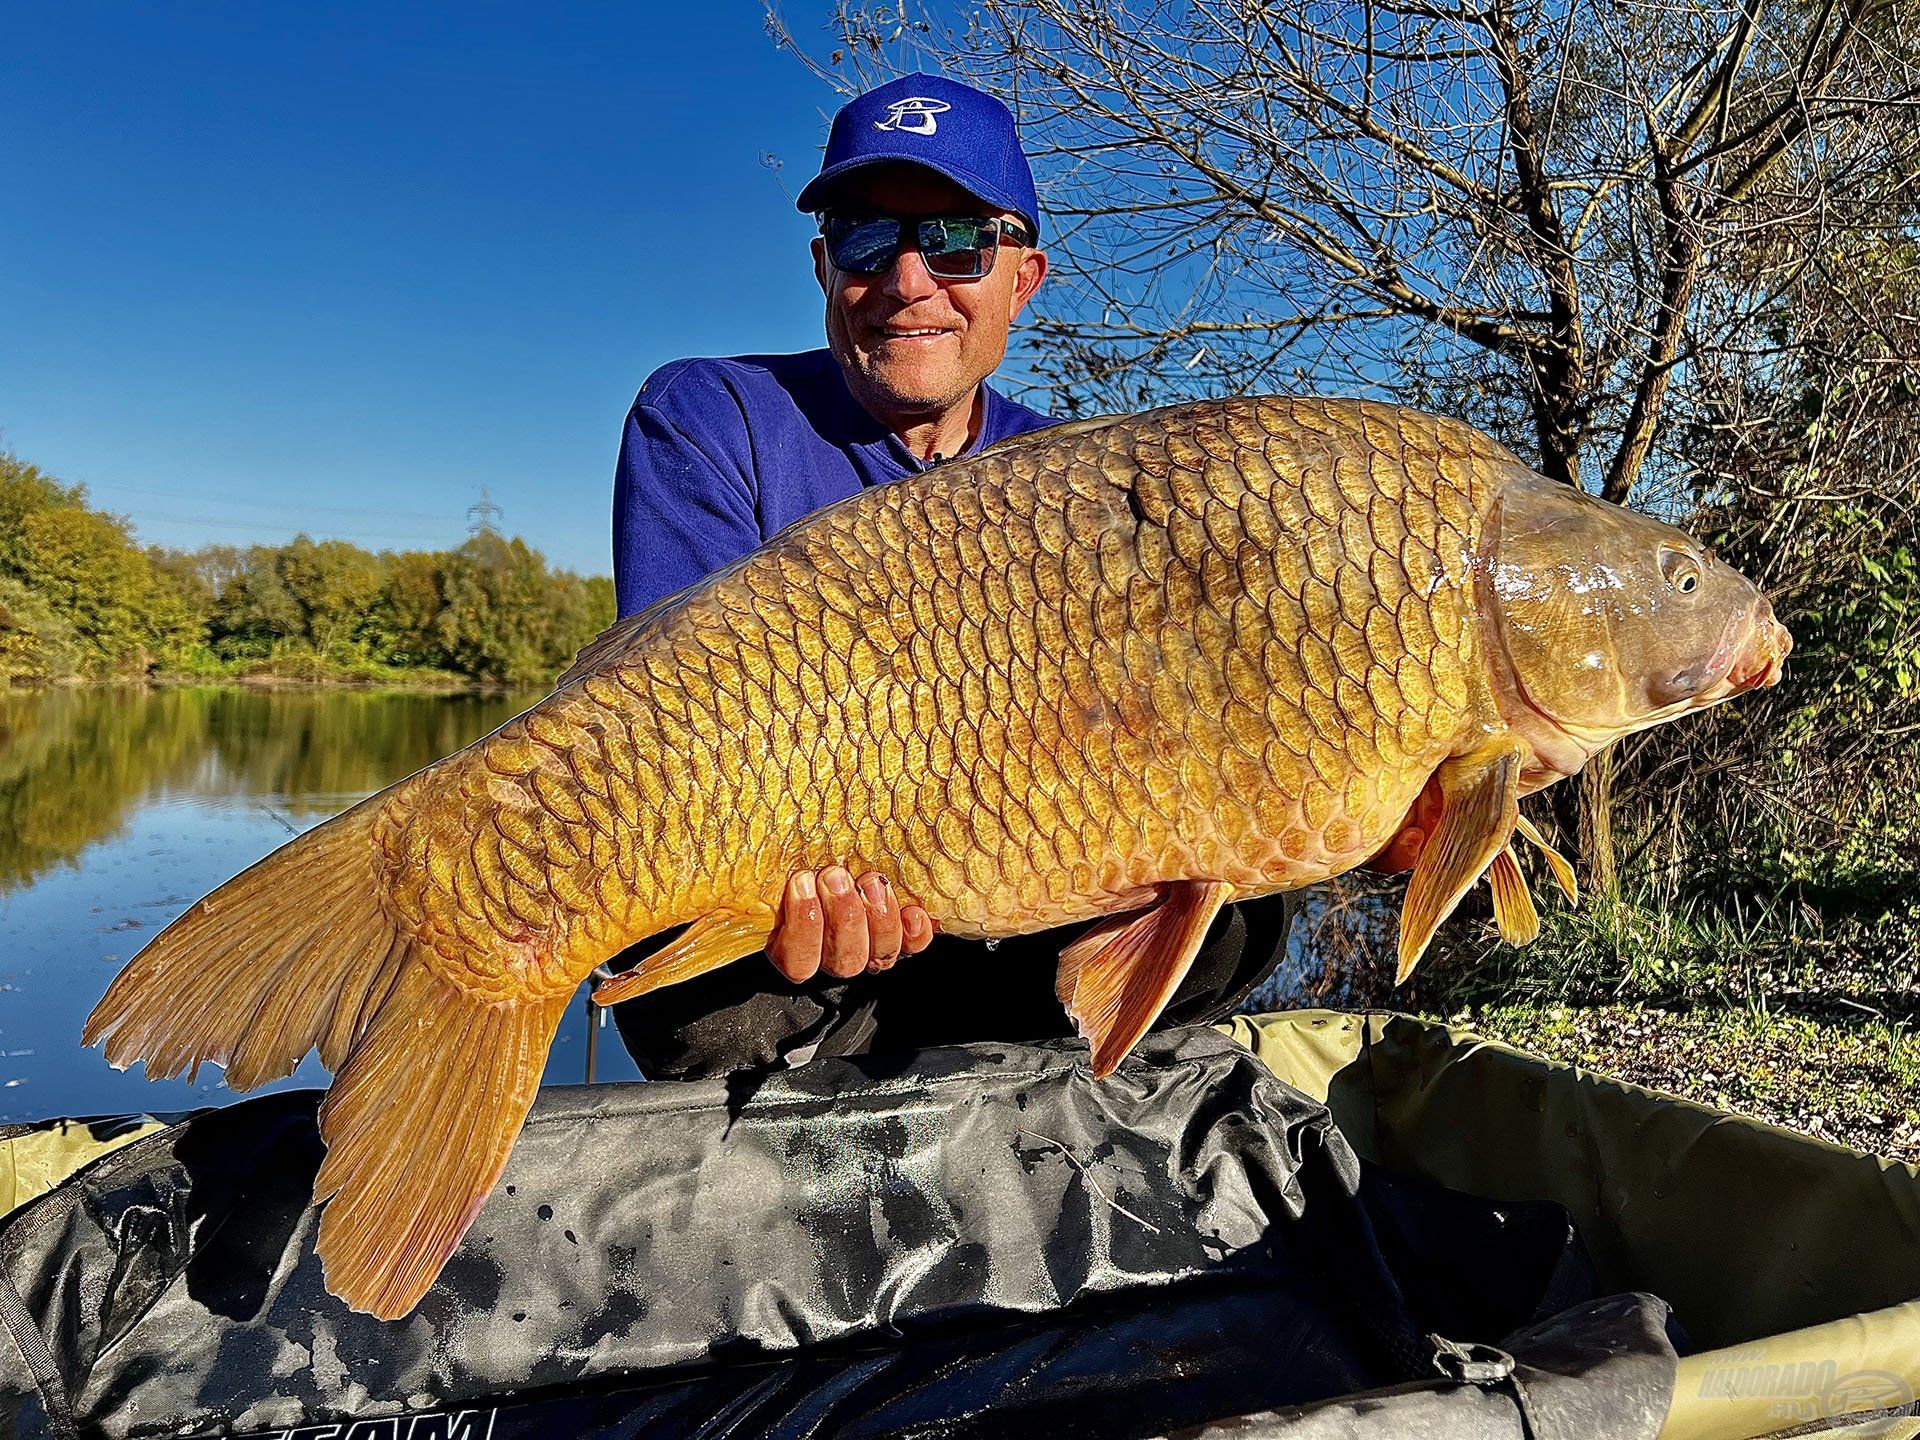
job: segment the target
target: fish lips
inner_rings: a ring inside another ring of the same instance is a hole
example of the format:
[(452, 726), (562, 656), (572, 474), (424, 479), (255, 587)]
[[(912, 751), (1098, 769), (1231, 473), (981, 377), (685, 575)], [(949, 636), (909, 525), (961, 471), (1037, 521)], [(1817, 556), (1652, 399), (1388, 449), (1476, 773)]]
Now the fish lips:
[(1771, 687), (1782, 680), (1785, 662), (1793, 647), (1792, 634), (1769, 613), (1767, 623), (1758, 640), (1730, 672), (1728, 678), (1736, 693), (1747, 690)]
[(1775, 686), (1783, 676), (1785, 661), (1793, 646), (1791, 633), (1776, 619), (1770, 602), (1762, 595), (1751, 611), (1729, 623), (1728, 635), (1709, 657), (1687, 669), (1649, 681), (1649, 698), (1659, 710), (1692, 701), (1702, 707), (1747, 691)]

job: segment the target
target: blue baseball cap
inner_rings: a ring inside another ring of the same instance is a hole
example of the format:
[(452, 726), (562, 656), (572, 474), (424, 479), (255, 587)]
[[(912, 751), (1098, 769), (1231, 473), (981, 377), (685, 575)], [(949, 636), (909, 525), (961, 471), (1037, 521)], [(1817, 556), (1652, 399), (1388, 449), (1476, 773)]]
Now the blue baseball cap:
[(820, 171), (799, 194), (796, 208), (809, 213), (826, 209), (837, 182), (856, 171), (889, 162), (913, 163), (942, 175), (996, 209), (1018, 214), (1038, 233), (1038, 204), (1030, 166), (1022, 149), (1013, 116), (1002, 101), (969, 86), (935, 75), (914, 75), (898, 79), (852, 99), (834, 117)]

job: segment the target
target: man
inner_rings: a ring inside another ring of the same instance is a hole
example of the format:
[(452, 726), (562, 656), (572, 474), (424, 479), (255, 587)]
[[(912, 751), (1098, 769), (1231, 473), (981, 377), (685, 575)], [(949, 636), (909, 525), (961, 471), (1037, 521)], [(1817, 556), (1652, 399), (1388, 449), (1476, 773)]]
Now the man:
[[(615, 487), (615, 575), (622, 615), (633, 613), (742, 556), (795, 520), (837, 500), (1052, 422), (985, 384), (1004, 357), (1011, 326), (1047, 275), (1033, 180), (1009, 111), (991, 96), (944, 78), (920, 75), (898, 80), (852, 100), (835, 116), (821, 170), (797, 199), (821, 224), (811, 252), (824, 300), (828, 348), (792, 355), (673, 362), (646, 380), (626, 421)], [(876, 873), (855, 878), (835, 866), (792, 877), (768, 953), (778, 974), (750, 964), (729, 966), (616, 1009), (623, 1036), (645, 1074), (688, 1077), (805, 1058), (976, 1039), (1025, 1039), (1067, 1032), (1051, 979), (1060, 933), (1010, 942), (997, 950), (933, 933), (925, 912)], [(1228, 1014), (1279, 960), (1290, 912), (1282, 899), (1237, 905), (1219, 919), (1167, 1014), (1190, 1022)], [(883, 975), (900, 955), (929, 950), (900, 976)]]

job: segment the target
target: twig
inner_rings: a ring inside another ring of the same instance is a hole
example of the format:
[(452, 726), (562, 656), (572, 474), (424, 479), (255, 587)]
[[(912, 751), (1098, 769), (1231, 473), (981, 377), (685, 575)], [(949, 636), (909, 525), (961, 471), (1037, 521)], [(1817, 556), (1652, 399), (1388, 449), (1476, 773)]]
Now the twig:
[(1018, 1127), (1018, 1133), (1057, 1149), (1084, 1179), (1093, 1193), (1108, 1206), (1138, 1223), (1152, 1233), (1159, 1234), (1160, 1228), (1123, 1206), (1103, 1189), (1088, 1167), (1063, 1143), (1023, 1127)]

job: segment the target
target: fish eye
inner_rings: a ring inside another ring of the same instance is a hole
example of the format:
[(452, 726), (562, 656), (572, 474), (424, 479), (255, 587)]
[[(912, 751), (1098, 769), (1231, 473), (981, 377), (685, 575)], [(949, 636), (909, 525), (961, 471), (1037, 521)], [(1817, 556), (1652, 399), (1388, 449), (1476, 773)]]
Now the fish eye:
[(1686, 552), (1672, 548), (1663, 548), (1660, 557), (1660, 566), (1663, 576), (1669, 585), (1680, 594), (1691, 595), (1698, 587), (1701, 577), (1701, 568), (1699, 562)]

